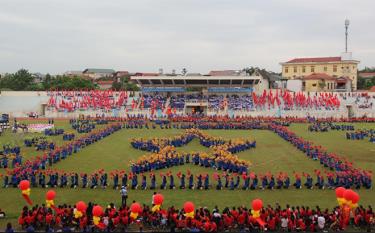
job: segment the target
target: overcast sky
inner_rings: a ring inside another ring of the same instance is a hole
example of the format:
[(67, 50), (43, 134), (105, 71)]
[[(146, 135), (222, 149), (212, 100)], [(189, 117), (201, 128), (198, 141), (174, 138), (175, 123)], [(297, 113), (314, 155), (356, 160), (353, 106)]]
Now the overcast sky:
[(206, 73), (210, 70), (229, 69), (238, 69), (248, 66), (257, 66), (278, 72), (282, 69), (278, 63), (297, 57), (332, 56), (340, 55), (344, 50), (344, 21), (347, 17), (351, 22), (349, 30), (349, 48), (355, 58), (361, 61), (360, 67), (375, 66), (375, 0), (316, 0), (312, 1), (296, 0), (241, 0), (137, 0), (133, 1), (113, 0), (0, 0), (0, 73), (13, 72), (23, 67), (33, 72), (63, 73), (68, 70), (82, 70), (86, 68), (109, 68), (134, 72), (157, 72), (159, 68), (163, 68), (165, 73), (175, 69), (179, 72), (185, 66), (189, 72)]

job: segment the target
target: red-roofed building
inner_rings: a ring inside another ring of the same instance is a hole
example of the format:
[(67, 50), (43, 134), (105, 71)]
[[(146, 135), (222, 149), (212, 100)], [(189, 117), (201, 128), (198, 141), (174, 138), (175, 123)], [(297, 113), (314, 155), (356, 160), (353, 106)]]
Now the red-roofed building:
[(360, 78), (365, 78), (363, 79), (371, 78), (375, 77), (375, 72), (360, 72), (359, 75)]
[(105, 80), (101, 81), (96, 81), (96, 82), (98, 85), (100, 89), (111, 89), (112, 87), (112, 85), (114, 81), (112, 80)]
[(313, 63), (330, 62), (339, 62), (341, 61), (341, 57), (317, 57), (315, 58), (296, 58), (286, 62), (287, 63), (307, 63), (309, 62)]
[[(343, 78), (346, 80), (350, 80), (351, 84), (351, 90), (357, 90), (357, 66), (360, 62), (356, 60), (352, 60), (351, 53), (343, 53), (342, 56), (332, 57), (322, 57), (300, 58), (296, 58), (280, 63), (282, 66), (282, 78), (290, 80), (299, 79), (303, 79), (308, 76), (312, 74), (326, 74), (336, 79)], [(340, 81), (343, 82), (343, 80)]]
[(350, 79), (344, 77), (336, 78), (325, 73), (313, 73), (311, 74), (306, 76), (302, 78), (301, 77), (302, 83), (302, 87), (304, 91), (311, 91), (315, 92), (320, 91), (333, 91), (337, 89), (348, 90), (350, 90), (350, 83), (351, 83)]

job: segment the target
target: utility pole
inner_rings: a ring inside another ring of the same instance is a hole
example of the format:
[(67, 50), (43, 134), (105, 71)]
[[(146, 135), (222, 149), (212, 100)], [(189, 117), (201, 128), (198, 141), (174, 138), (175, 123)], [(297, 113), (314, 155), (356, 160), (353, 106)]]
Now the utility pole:
[(348, 40), (348, 29), (350, 22), (347, 18), (345, 21), (345, 51), (347, 54), (348, 50), (347, 42)]

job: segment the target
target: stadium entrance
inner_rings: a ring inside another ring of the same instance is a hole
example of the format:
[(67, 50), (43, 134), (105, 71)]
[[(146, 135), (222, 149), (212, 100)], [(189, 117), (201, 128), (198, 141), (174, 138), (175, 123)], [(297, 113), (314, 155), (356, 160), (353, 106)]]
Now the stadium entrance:
[(193, 114), (197, 113), (207, 115), (207, 102), (203, 101), (202, 102), (186, 103), (185, 114)]

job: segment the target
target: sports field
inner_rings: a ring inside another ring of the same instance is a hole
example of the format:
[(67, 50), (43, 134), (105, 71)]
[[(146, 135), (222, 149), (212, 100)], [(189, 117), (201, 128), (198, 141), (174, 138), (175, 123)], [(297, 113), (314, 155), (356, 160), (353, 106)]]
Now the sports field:
[[(164, 206), (174, 205), (180, 207), (188, 200), (192, 201), (198, 206), (206, 206), (211, 208), (217, 205), (221, 208), (228, 206), (250, 205), (251, 200), (258, 197), (262, 198), (265, 205), (278, 203), (282, 204), (319, 206), (328, 208), (336, 205), (335, 193), (331, 190), (308, 190), (304, 189), (298, 190), (291, 188), (287, 190), (236, 190), (232, 191), (228, 190), (217, 191), (212, 188), (211, 190), (159, 190), (165, 197)], [(184, 130), (159, 129), (123, 129), (104, 139), (83, 149), (79, 152), (56, 164), (52, 168), (69, 172), (90, 173), (102, 169), (108, 172), (116, 169), (130, 171), (130, 162), (149, 152), (137, 150), (130, 145), (131, 138), (150, 138), (171, 137), (181, 134)], [(209, 135), (222, 137), (227, 139), (236, 138), (250, 138), (256, 140), (257, 144), (256, 148), (245, 151), (238, 154), (240, 158), (250, 161), (252, 165), (250, 169), (258, 174), (264, 174), (269, 171), (273, 174), (286, 171), (294, 182), (293, 172), (312, 174), (315, 182), (314, 169), (325, 170), (317, 161), (313, 161), (289, 143), (271, 131), (265, 130), (205, 130)], [(353, 141), (345, 139), (345, 131), (316, 132), (312, 133), (307, 130), (308, 124), (292, 124), (289, 128), (300, 136), (326, 148), (330, 152), (335, 152), (353, 162), (354, 166), (373, 171), (375, 170), (375, 145), (366, 140), (358, 141)], [(119, 191), (110, 187), (106, 189), (85, 189), (55, 188), (57, 196), (55, 200), (56, 204), (63, 203), (73, 204), (80, 200), (89, 201), (104, 205), (112, 202), (118, 205), (121, 201)], [(0, 220), (1, 230), (8, 221), (15, 223), (25, 203), (19, 190), (15, 188), (0, 188), (0, 194), (1, 198), (0, 207), (7, 214), (7, 218)], [(23, 146), (23, 138), (31, 136), (20, 133), (14, 134), (8, 131), (0, 139), (0, 145), (8, 143), (21, 145), (21, 153), (25, 159), (42, 154), (33, 148), (27, 148)], [(136, 200), (141, 203), (150, 204), (153, 191), (147, 190), (129, 190), (129, 201)], [(170, 169), (175, 175), (179, 170), (185, 174), (188, 168), (193, 174), (206, 173), (212, 174), (215, 170), (192, 165), (177, 166)], [(373, 189), (369, 190), (360, 189), (359, 193), (361, 197), (360, 204), (365, 205), (375, 204), (375, 193)], [(198, 140), (194, 139), (191, 143), (178, 149), (178, 151), (209, 151), (210, 149), (200, 145)], [(35, 203), (44, 204), (46, 189), (34, 188), (31, 192), (31, 198)], [(57, 128), (63, 128), (67, 131), (73, 131), (68, 121), (57, 121), (55, 124)], [(368, 129), (375, 128), (375, 124), (361, 124), (353, 124), (357, 129), (364, 128)], [(64, 143), (61, 135), (48, 137), (60, 145)], [(211, 184), (217, 184), (211, 178)], [(159, 170), (164, 173), (170, 170)], [(4, 173), (4, 169), (0, 169), (0, 173)], [(159, 185), (160, 177), (156, 177)], [(177, 177), (174, 181), (179, 184)], [(83, 136), (76, 133), (76, 137)]]

